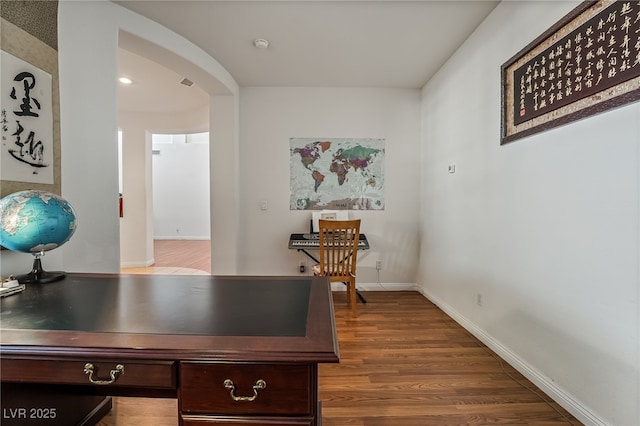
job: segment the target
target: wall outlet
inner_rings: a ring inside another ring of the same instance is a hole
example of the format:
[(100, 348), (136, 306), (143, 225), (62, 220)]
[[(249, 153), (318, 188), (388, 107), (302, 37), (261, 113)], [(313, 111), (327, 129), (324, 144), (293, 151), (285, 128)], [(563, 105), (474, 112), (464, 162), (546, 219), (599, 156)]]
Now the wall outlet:
[(476, 305), (482, 307), (483, 305), (483, 297), (482, 293), (476, 293), (475, 300)]
[(377, 261), (376, 262), (376, 270), (381, 270), (382, 268), (382, 262), (383, 261), (379, 260)]
[(300, 261), (299, 264), (299, 273), (305, 273), (306, 271), (306, 262), (304, 261)]

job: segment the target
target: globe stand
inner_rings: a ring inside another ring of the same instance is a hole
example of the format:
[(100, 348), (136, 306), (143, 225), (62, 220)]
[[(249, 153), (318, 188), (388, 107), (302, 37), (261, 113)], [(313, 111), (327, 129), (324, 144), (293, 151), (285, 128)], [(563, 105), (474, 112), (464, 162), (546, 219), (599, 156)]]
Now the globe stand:
[(43, 284), (57, 281), (63, 279), (66, 275), (66, 273), (62, 271), (47, 271), (43, 270), (41, 262), (41, 257), (44, 253), (40, 252), (33, 254), (35, 258), (33, 264), (32, 270), (28, 274), (18, 275), (16, 278), (20, 284)]

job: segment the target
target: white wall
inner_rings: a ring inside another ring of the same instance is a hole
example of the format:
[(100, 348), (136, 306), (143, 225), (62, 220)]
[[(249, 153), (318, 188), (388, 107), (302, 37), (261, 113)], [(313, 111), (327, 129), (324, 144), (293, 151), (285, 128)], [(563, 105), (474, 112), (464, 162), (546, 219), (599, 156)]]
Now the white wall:
[(186, 135), (162, 135), (154, 134), (152, 138), (152, 146), (154, 153), (152, 157), (153, 181), (153, 218), (155, 239), (185, 239), (210, 240), (210, 224), (209, 209), (210, 205), (209, 164), (209, 137), (208, 133)]
[(211, 224), (211, 232), (212, 274), (240, 274), (244, 272), (239, 269), (239, 257), (243, 255), (238, 248), (238, 242), (241, 232), (240, 205), (239, 134), (236, 130), (239, 126), (239, 96), (219, 96), (211, 98), (209, 114), (210, 130), (210, 197), (212, 201), (210, 214)]
[[(311, 211), (291, 211), (289, 207), (290, 137), (347, 138), (382, 138), (386, 139), (385, 192), (386, 210), (351, 212), (351, 217), (362, 219), (362, 230), (371, 242), (372, 250), (358, 254), (358, 283), (377, 283), (375, 260), (384, 261), (379, 280), (390, 288), (395, 284), (414, 284), (418, 249), (418, 216), (419, 200), (416, 196), (420, 175), (420, 90), (326, 88), (241, 88), (241, 130), (240, 134), (242, 235), (240, 249), (243, 272), (262, 274), (297, 274), (299, 260), (306, 260), (305, 256), (287, 248), (289, 233), (308, 231)], [(262, 211), (259, 203), (264, 200), (268, 202), (268, 210)]]
[[(110, 2), (81, 2), (63, 1), (59, 3), (58, 24), (62, 152), (62, 195), (74, 205), (79, 217), (79, 225), (75, 235), (63, 248), (63, 266), (67, 271), (86, 272), (118, 272), (120, 268), (119, 240), (117, 138), (118, 127), (116, 93), (118, 35), (123, 31), (146, 41), (145, 54), (151, 59), (180, 68), (179, 72), (192, 76), (192, 80), (211, 95), (211, 105), (227, 118), (224, 122), (216, 122), (216, 128), (211, 135), (221, 149), (228, 149), (233, 155), (237, 150), (237, 100), (238, 86), (230, 75), (212, 58), (187, 40), (154, 22), (144, 18)], [(211, 158), (211, 167), (235, 177), (237, 172), (236, 158)], [(224, 239), (211, 242), (220, 247), (233, 246), (237, 237), (237, 226), (230, 226), (235, 232), (227, 233), (228, 225), (218, 234)], [(233, 182), (212, 195), (212, 199), (237, 198), (237, 186)], [(235, 261), (220, 265), (220, 272), (235, 273)], [(233, 218), (237, 216), (237, 205), (225, 206), (225, 211), (230, 211)]]
[[(422, 229), (419, 281), (426, 295), (505, 357), (587, 424), (640, 425), (640, 336), (639, 279), (640, 107), (637, 103), (508, 144), (500, 147), (500, 65), (571, 10), (578, 2), (502, 2), (423, 90)], [(456, 174), (448, 174), (447, 165), (456, 163)], [(476, 304), (477, 293), (482, 294), (482, 307)]]
[[(116, 94), (116, 54), (117, 40), (113, 21), (114, 17), (113, 10), (102, 3), (59, 2), (58, 28), (60, 84), (60, 102), (62, 169), (62, 194), (75, 208), (78, 218), (78, 227), (72, 239), (62, 247), (65, 267), (68, 271), (117, 272), (119, 264), (118, 231), (118, 201)], [(64, 13), (73, 9), (73, 14)], [(108, 33), (111, 37), (100, 37)]]
[(147, 131), (145, 120), (136, 120), (136, 114), (120, 114), (118, 123), (122, 133), (122, 175), (123, 215), (120, 219), (120, 267), (135, 267), (148, 266), (153, 263), (153, 221), (151, 149), (150, 135)]

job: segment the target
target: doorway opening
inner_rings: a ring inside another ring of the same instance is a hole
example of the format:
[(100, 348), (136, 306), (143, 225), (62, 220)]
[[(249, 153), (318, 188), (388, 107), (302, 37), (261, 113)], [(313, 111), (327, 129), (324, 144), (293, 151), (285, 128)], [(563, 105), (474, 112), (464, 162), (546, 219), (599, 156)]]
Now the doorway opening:
[(146, 55), (154, 51), (143, 47), (144, 41), (122, 31), (119, 35), (118, 72), (121, 77), (127, 77), (128, 84), (118, 84), (119, 165), (120, 169), (120, 271), (126, 273), (211, 273), (210, 195), (209, 188), (209, 111), (210, 95), (196, 84), (184, 85), (185, 76), (173, 68), (177, 65), (162, 54), (160, 63)]
[[(151, 145), (152, 132), (160, 134), (210, 132), (211, 141), (209, 163), (211, 193), (210, 220), (211, 272), (217, 274), (237, 273), (238, 261), (237, 245), (239, 228), (236, 202), (229, 205), (225, 201), (237, 197), (238, 92), (239, 88), (229, 73), (212, 58), (197, 50), (186, 40), (176, 40), (171, 50), (153, 41), (156, 37), (149, 37), (121, 30), (118, 34), (118, 73), (133, 83), (118, 85), (118, 125), (123, 131), (123, 215), (120, 221), (120, 269), (151, 266), (155, 263), (151, 173), (152, 152)], [(195, 84), (189, 85), (183, 83), (186, 77)], [(184, 237), (184, 229), (180, 234)]]
[(150, 134), (150, 183), (147, 187), (150, 193), (150, 212), (146, 219), (151, 222), (147, 227), (152, 232), (152, 260), (142, 265), (132, 265), (120, 268), (122, 273), (199, 274), (211, 274), (209, 144), (209, 143), (209, 132), (187, 134)]
[(186, 134), (152, 134), (152, 165), (154, 268), (161, 268), (167, 273), (195, 273), (204, 272), (211, 274), (210, 211), (209, 142), (209, 132)]

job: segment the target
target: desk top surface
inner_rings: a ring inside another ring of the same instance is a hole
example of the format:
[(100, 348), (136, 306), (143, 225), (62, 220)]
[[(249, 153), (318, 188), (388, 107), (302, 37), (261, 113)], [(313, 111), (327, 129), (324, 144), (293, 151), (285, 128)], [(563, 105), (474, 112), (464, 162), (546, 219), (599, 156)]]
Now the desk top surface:
[(134, 275), (126, 276), (82, 277), (71, 275), (60, 282), (38, 285), (30, 285), (22, 294), (2, 299), (0, 317), (3, 328), (121, 333), (178, 334), (229, 336), (305, 336), (307, 313), (311, 281), (302, 279), (265, 280), (159, 275), (143, 277)]
[[(320, 346), (328, 344), (328, 329), (334, 335), (333, 310), (328, 283), (312, 277), (269, 277), (69, 274), (64, 280), (46, 284), (30, 284), (24, 292), (0, 300), (1, 348), (4, 353), (11, 345), (26, 346), (92, 346), (144, 349), (173, 350), (192, 349), (229, 352), (242, 349), (251, 350), (251, 345), (260, 350), (286, 342), (308, 343), (318, 337), (326, 341)], [(297, 350), (305, 350), (296, 343)]]

